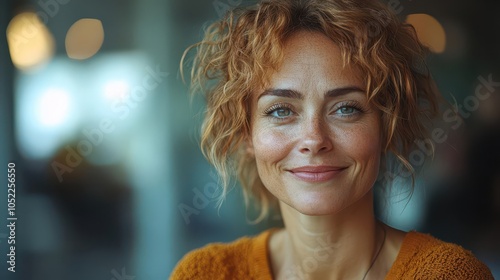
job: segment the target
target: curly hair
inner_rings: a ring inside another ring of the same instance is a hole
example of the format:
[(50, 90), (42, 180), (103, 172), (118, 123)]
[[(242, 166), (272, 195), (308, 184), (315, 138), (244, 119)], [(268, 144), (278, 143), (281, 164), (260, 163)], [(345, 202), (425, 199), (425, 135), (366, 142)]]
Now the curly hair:
[(384, 156), (391, 155), (414, 176), (414, 170), (408, 159), (408, 155), (416, 140), (425, 138), (429, 132), (425, 124), (438, 113), (438, 93), (424, 60), (429, 50), (418, 41), (415, 30), (411, 25), (402, 23), (391, 8), (377, 1), (343, 0), (265, 0), (256, 5), (231, 11), (222, 19), (208, 26), (203, 40), (187, 49), (181, 62), (181, 69), (187, 53), (192, 49), (196, 50), (191, 71), (191, 91), (204, 93), (207, 101), (201, 136), (201, 148), (205, 156), (219, 173), (223, 188), (221, 202), (228, 190), (231, 179), (236, 174), (243, 189), (246, 206), (252, 197), (261, 205), (257, 222), (266, 217), (271, 207), (277, 203), (276, 198), (268, 192), (258, 176), (255, 159), (247, 152), (247, 141), (251, 133), (250, 112), (250, 96), (257, 86), (267, 85), (271, 73), (279, 68), (283, 57), (284, 43), (291, 34), (299, 30), (307, 30), (322, 33), (339, 46), (344, 64), (356, 66), (363, 75), (368, 99), (381, 113)]

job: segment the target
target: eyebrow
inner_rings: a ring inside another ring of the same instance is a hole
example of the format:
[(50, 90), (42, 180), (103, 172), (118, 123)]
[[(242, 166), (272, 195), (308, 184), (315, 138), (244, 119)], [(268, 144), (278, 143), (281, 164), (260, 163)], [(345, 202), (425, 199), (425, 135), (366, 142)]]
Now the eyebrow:
[[(304, 99), (304, 95), (300, 92), (295, 90), (287, 89), (267, 89), (259, 95), (258, 99), (264, 96), (274, 96), (290, 98), (299, 99), (301, 100)], [(325, 93), (325, 97), (331, 98), (345, 95), (353, 92), (357, 92), (364, 93), (364, 90), (358, 87), (354, 86), (343, 87), (329, 90)]]

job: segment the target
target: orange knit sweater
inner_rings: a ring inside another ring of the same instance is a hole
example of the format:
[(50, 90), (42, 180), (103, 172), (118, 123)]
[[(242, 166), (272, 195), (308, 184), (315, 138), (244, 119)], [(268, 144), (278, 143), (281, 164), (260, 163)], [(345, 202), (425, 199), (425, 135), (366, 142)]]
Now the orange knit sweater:
[[(245, 237), (228, 244), (214, 243), (188, 253), (178, 264), (171, 276), (171, 280), (182, 280), (186, 279), (193, 280), (205, 279), (209, 280), (226, 279), (240, 279), (273, 280), (268, 252), (268, 239), (272, 230), (268, 230), (255, 237), (251, 238)], [(429, 235), (410, 231), (405, 237), (396, 260), (385, 279), (389, 280), (396, 279), (469, 279), (487, 280), (494, 279), (489, 269), (468, 251), (457, 245), (441, 241)]]

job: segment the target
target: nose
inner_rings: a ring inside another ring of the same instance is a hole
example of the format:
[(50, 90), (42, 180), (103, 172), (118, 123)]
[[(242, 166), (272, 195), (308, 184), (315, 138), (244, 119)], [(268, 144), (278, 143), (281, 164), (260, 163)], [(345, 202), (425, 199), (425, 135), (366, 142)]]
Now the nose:
[(316, 154), (329, 151), (333, 148), (333, 145), (329, 128), (326, 121), (323, 116), (313, 116), (308, 121), (304, 121), (301, 127), (299, 147), (300, 152), (306, 154)]

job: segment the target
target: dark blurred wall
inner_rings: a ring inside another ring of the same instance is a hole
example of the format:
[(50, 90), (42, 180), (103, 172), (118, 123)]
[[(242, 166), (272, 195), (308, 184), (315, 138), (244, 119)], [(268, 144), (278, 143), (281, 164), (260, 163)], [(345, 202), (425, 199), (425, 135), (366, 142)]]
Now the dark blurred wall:
[[(6, 173), (8, 163), (13, 162), (18, 163), (16, 155), (17, 155), (14, 142), (13, 105), (13, 68), (8, 51), (5, 33), (8, 24), (13, 14), (12, 4), (14, 1), (8, 0), (0, 2), (0, 28), (3, 32), (0, 38), (0, 161), (2, 178)], [(7, 198), (6, 181), (2, 181), (2, 185), (0, 193), (0, 206), (2, 210), (0, 213), (0, 219), (3, 225), (3, 221), (6, 221), (7, 216), (6, 205)], [(4, 225), (0, 230), (0, 248), (2, 248), (0, 260), (5, 264), (7, 260), (6, 254), (3, 248), (7, 248), (7, 231)], [(8, 272), (5, 265), (5, 269), (1, 269), (0, 274), (0, 279), (14, 279), (12, 273)]]

